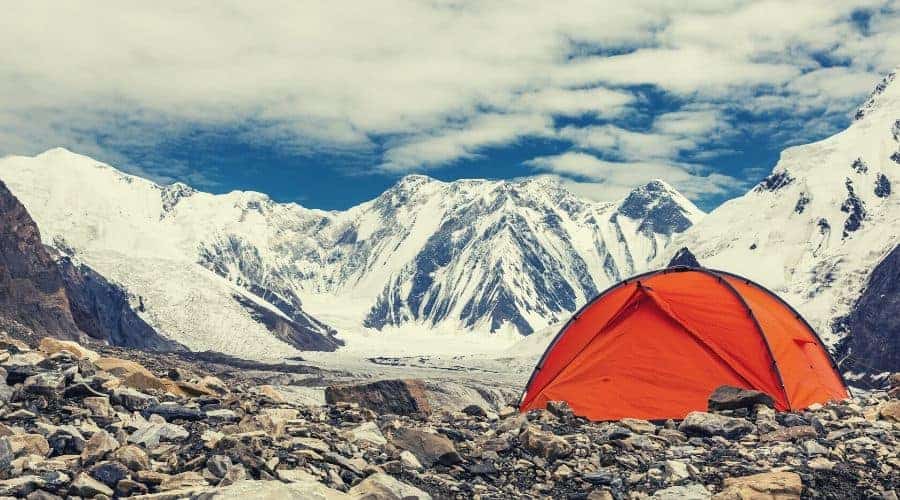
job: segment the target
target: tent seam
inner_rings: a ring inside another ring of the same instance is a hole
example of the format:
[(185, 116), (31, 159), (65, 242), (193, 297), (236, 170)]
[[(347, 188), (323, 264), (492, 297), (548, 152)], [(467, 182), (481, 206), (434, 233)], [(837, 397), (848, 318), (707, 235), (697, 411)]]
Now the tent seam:
[(754, 386), (747, 378), (732, 366), (730, 362), (721, 354), (711, 346), (686, 322), (675, 314), (668, 302), (654, 293), (645, 292), (658, 309), (673, 321), (687, 333), (707, 351), (711, 353), (725, 364), (729, 369), (749, 386)]
[(772, 365), (777, 377), (783, 394), (788, 405), (788, 410), (793, 409), (793, 404), (787, 391), (781, 371), (776, 358), (762, 326), (756, 317), (752, 309), (741, 294), (726, 280), (716, 271), (702, 269), (705, 273), (715, 277), (719, 282), (737, 298), (746, 309), (762, 340), (772, 361)]
[(795, 315), (796, 319), (800, 320), (817, 341), (818, 345), (826, 355), (833, 370), (843, 385), (849, 396), (852, 395), (849, 386), (834, 359), (828, 351), (824, 343), (818, 333), (809, 323), (804, 316), (799, 313), (794, 307), (781, 297), (762, 285), (756, 282), (739, 275), (727, 271), (715, 270), (708, 270), (721, 275), (732, 277), (736, 279), (743, 280), (747, 285), (751, 285), (771, 296), (781, 304), (786, 307)]
[(532, 372), (525, 386), (519, 399), (519, 407), (521, 408), (525, 402), (530, 387), (539, 373), (543, 368), (549, 353), (553, 350), (572, 324), (583, 315), (586, 310), (610, 293), (619, 288), (628, 285), (630, 281), (638, 280), (669, 272), (669, 268), (663, 268), (639, 274), (626, 279), (610, 286), (601, 292), (575, 312), (571, 318), (561, 328), (545, 350)]
[[(633, 305), (634, 300), (642, 288), (640, 280), (636, 280), (637, 284), (636, 288), (629, 296), (622, 305), (591, 337), (578, 352), (574, 354), (570, 362), (578, 358), (590, 345), (607, 327), (614, 319), (618, 319), (626, 307)], [(547, 382), (542, 389), (542, 390), (551, 384), (562, 372), (564, 368)], [(525, 403), (524, 398), (527, 393), (528, 387), (527, 385), (521, 402), (520, 400), (520, 407)], [(535, 370), (535, 375), (537, 374), (539, 370)], [(547, 352), (551, 350), (549, 348)]]

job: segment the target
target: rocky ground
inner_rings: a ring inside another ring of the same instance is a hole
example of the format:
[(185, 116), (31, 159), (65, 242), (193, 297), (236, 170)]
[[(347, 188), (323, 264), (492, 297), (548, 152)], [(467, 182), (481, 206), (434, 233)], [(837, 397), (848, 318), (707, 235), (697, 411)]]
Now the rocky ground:
[(849, 402), (814, 407), (799, 413), (775, 413), (758, 394), (725, 391), (710, 400), (715, 411), (691, 413), (685, 420), (654, 423), (640, 420), (594, 423), (575, 417), (565, 404), (553, 403), (548, 410), (523, 414), (496, 402), (497, 394), (484, 398), (485, 404), (454, 409), (433, 396), (429, 383), (418, 380), (365, 381), (328, 387), (322, 404), (300, 401), (291, 395), (291, 385), (309, 385), (322, 374), (301, 364), (263, 365), (207, 354), (157, 354), (107, 348), (90, 350), (73, 343), (46, 338), (38, 346), (0, 334), (0, 403), (0, 496), (46, 499), (66, 497), (100, 498), (133, 496), (140, 498), (318, 498), (322, 499), (501, 498), (667, 499), (824, 498), (897, 498), (900, 474), (900, 389), (872, 392)]

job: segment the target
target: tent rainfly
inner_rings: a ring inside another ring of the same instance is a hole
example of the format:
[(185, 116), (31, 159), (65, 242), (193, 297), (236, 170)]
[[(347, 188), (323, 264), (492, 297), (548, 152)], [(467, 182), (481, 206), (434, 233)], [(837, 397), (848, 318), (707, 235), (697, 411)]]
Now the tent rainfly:
[(576, 414), (594, 420), (614, 420), (628, 417), (654, 420), (683, 418), (691, 411), (706, 410), (708, 395), (719, 386), (726, 385), (765, 392), (773, 398), (777, 411), (800, 410), (812, 404), (848, 398), (848, 390), (836, 366), (815, 331), (793, 308), (772, 292), (747, 279), (725, 272), (701, 268), (675, 267), (638, 275), (607, 289), (573, 316), (557, 335), (540, 360), (525, 389), (520, 404), (521, 411), (544, 407), (548, 401), (567, 401)]

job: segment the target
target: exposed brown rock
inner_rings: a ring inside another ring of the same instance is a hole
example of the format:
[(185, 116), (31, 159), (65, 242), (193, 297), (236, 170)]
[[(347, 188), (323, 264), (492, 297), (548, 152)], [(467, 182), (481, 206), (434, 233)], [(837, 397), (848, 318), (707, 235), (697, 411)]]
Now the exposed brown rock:
[(52, 337), (44, 337), (39, 344), (39, 350), (48, 355), (51, 355), (60, 352), (67, 352), (71, 354), (77, 359), (86, 359), (91, 361), (95, 361), (100, 358), (99, 354), (82, 346), (76, 342), (57, 339)]
[(447, 465), (452, 465), (461, 461), (461, 457), (450, 440), (441, 435), (417, 429), (402, 428), (391, 439), (391, 443), (399, 448), (410, 451), (422, 464), (430, 466), (436, 463)]
[(889, 401), (882, 405), (880, 409), (880, 418), (884, 420), (900, 423), (900, 400), (892, 400), (894, 401)]
[(712, 498), (717, 500), (799, 500), (803, 487), (801, 478), (798, 474), (790, 472), (771, 472), (742, 477), (728, 478), (724, 479), (724, 490)]
[(24, 207), (0, 180), (0, 316), (10, 319), (31, 329), (37, 337), (52, 336), (68, 339), (77, 339), (82, 336), (73, 319), (62, 278), (50, 253), (45, 249), (37, 226)]
[(760, 391), (739, 388), (725, 385), (717, 388), (710, 394), (708, 401), (708, 407), (710, 411), (731, 410), (742, 408), (752, 408), (759, 404), (774, 408), (774, 401), (772, 397), (767, 394)]
[(551, 461), (568, 456), (571, 452), (571, 445), (564, 439), (551, 433), (545, 432), (540, 430), (534, 426), (529, 426), (519, 436), (522, 446), (532, 454), (536, 455)]
[(327, 403), (332, 404), (343, 402), (355, 403), (365, 408), (384, 413), (393, 413), (399, 415), (412, 415), (417, 414), (426, 415), (431, 413), (431, 407), (427, 399), (425, 385), (421, 380), (411, 379), (403, 380), (384, 380), (370, 383), (333, 385), (326, 388), (325, 395)]
[(814, 438), (818, 435), (814, 427), (805, 425), (797, 426), (783, 428), (763, 435), (759, 438), (762, 442), (785, 441)]
[(43, 456), (47, 456), (50, 452), (50, 448), (49, 444), (45, 438), (38, 434), (14, 434), (6, 438), (10, 444), (13, 455), (18, 456), (29, 454)]

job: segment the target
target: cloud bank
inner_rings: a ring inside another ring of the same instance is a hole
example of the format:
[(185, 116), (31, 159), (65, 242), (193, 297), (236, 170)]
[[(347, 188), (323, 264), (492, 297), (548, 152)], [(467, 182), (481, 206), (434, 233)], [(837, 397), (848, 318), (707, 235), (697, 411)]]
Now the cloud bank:
[[(739, 1), (719, 0), (603, 2), (589, 1), (386, 1), (355, 3), (308, 1), (181, 3), (165, 8), (147, 2), (16, 2), (6, 5), (0, 23), (0, 153), (33, 154), (60, 144), (133, 166), (149, 161), (148, 174), (163, 179), (193, 174), (188, 166), (168, 165), (151, 156), (155, 146), (200, 128), (240, 129), (242, 140), (275, 143), (301, 152), (342, 151), (370, 155), (370, 171), (393, 173), (429, 170), (478, 156), (488, 147), (509, 146), (527, 140), (558, 141), (566, 150), (561, 154), (534, 158), (521, 166), (524, 172), (550, 172), (571, 179), (587, 195), (600, 199), (626, 185), (661, 176), (694, 198), (740, 188), (743, 182), (703, 166), (719, 141), (741, 132), (736, 113), (758, 116), (789, 111), (797, 120), (847, 112), (884, 72), (896, 66), (900, 45), (900, 17), (894, 0)], [(672, 101), (668, 109), (656, 110), (648, 100), (648, 91)], [(146, 157), (136, 159), (132, 151), (147, 151)]]

